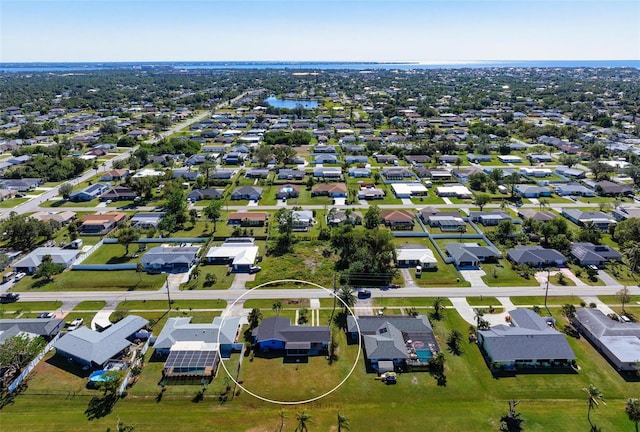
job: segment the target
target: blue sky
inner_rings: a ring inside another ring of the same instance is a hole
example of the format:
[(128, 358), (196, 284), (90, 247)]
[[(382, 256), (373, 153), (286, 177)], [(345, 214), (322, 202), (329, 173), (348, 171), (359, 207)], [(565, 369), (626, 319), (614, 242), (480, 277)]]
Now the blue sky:
[(223, 61), (227, 60), (356, 61), (427, 61), (518, 60), (591, 60), (640, 59), (640, 1), (636, 0), (491, 0), (252, 0), (79, 0), (73, 1), (43, 0), (0, 0), (0, 62), (41, 61)]

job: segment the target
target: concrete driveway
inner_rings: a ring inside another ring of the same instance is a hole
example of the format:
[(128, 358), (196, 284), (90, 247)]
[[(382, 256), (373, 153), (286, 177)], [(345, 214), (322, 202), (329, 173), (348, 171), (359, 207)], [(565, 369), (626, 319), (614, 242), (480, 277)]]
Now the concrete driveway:
[(484, 282), (485, 281), (481, 278), (487, 274), (483, 271), (485, 270), (478, 269), (476, 270), (459, 270), (460, 273), (465, 280), (471, 283), (472, 286), (489, 286)]

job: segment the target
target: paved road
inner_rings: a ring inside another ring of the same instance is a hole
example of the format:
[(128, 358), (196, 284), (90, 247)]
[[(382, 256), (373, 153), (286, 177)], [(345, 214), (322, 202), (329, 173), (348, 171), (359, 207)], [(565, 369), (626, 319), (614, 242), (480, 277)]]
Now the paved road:
[[(409, 287), (396, 289), (382, 290), (372, 289), (372, 297), (384, 298), (421, 297), (448, 297), (458, 298), (472, 296), (490, 296), (501, 297), (524, 296), (544, 296), (545, 288), (540, 286), (530, 287), (493, 287), (473, 286), (461, 288), (442, 287), (428, 288)], [(240, 295), (245, 294), (243, 299), (304, 298), (330, 298), (332, 294), (328, 291), (320, 289), (258, 289), (250, 291), (228, 290), (216, 290), (180, 291), (171, 293), (172, 300), (220, 299), (229, 302), (235, 301)], [(123, 291), (49, 292), (27, 292), (21, 293), (20, 301), (51, 301), (104, 300), (108, 302), (118, 302), (126, 300), (166, 300), (167, 296), (165, 288), (155, 291)], [(569, 295), (594, 296), (605, 294), (613, 295), (621, 289), (622, 285), (603, 286), (567, 287), (549, 286), (549, 296)], [(640, 294), (640, 287), (629, 287), (630, 294)]]

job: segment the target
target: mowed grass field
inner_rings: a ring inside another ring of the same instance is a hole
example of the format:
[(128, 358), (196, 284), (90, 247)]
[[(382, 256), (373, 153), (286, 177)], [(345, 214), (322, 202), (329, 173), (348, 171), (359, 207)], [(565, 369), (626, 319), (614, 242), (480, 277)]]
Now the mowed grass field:
[[(385, 385), (365, 371), (363, 355), (359, 360), (352, 376), (335, 392), (319, 401), (303, 405), (283, 406), (264, 402), (241, 391), (232, 401), (221, 403), (218, 398), (219, 384), (209, 385), (202, 402), (192, 402), (197, 386), (169, 388), (161, 401), (157, 401), (160, 363), (145, 367), (139, 381), (107, 416), (89, 421), (85, 414), (91, 397), (97, 393), (84, 389), (84, 377), (60, 369), (50, 362), (42, 362), (30, 379), (28, 388), (0, 413), (1, 430), (58, 431), (103, 431), (115, 427), (118, 420), (134, 425), (136, 431), (248, 431), (255, 432), (279, 430), (281, 408), (284, 415), (284, 431), (292, 431), (296, 428), (295, 417), (303, 410), (311, 416), (310, 431), (335, 431), (337, 412), (349, 417), (352, 431), (496, 431), (499, 427), (499, 418), (506, 413), (508, 399), (520, 400), (518, 410), (524, 420), (524, 431), (588, 431), (587, 404), (583, 388), (592, 383), (601, 390), (607, 402), (591, 412), (592, 421), (605, 431), (633, 431), (633, 426), (624, 413), (625, 398), (640, 396), (640, 382), (626, 382), (586, 340), (569, 338), (569, 343), (578, 358), (579, 372), (566, 374), (521, 374), (514, 377), (496, 378), (491, 375), (476, 345), (464, 343), (462, 356), (456, 357), (446, 351), (446, 385), (440, 386), (428, 372), (402, 373), (396, 385)], [(258, 394), (284, 399), (302, 396), (311, 397), (328, 386), (334, 378), (331, 369), (338, 375), (352, 364), (358, 353), (357, 345), (341, 345), (338, 362), (330, 366), (320, 357), (316, 369), (282, 365), (282, 359), (252, 361), (243, 357), (240, 380)], [(441, 346), (452, 328), (466, 334), (468, 326), (454, 310), (446, 309), (443, 320), (433, 324)], [(272, 373), (279, 369), (285, 370), (285, 375)], [(224, 372), (219, 372), (216, 380), (223, 380)], [(561, 326), (563, 319), (558, 315), (556, 319)]]

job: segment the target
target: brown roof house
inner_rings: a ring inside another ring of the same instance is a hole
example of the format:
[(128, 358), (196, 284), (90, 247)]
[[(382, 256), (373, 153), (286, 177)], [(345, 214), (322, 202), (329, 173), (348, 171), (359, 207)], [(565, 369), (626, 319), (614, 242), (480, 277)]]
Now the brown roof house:
[(380, 216), (385, 225), (389, 227), (393, 230), (412, 230), (414, 226), (414, 222), (415, 216), (413, 212), (408, 210), (383, 210), (380, 212)]
[(81, 219), (83, 224), (80, 227), (80, 233), (84, 235), (103, 235), (115, 228), (121, 223), (125, 222), (127, 219), (127, 215), (122, 212), (111, 212), (107, 213), (90, 215), (92, 214), (83, 215)]

